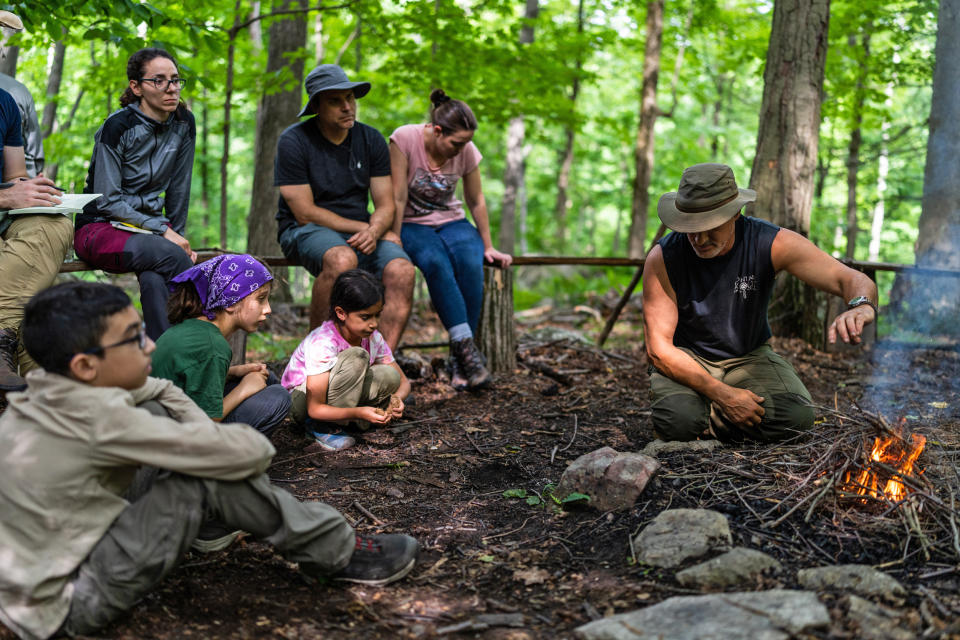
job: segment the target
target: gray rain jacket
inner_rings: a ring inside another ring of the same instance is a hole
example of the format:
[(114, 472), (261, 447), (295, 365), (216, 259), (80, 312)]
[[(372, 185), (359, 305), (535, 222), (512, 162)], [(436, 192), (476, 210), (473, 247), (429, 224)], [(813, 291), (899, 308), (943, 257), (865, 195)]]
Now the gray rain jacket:
[(133, 103), (111, 114), (97, 132), (84, 192), (104, 194), (86, 206), (83, 213), (76, 216), (76, 229), (92, 222), (116, 221), (128, 223), (161, 234), (168, 226), (181, 235), (184, 231), (188, 212), (196, 132), (194, 115), (182, 105), (162, 124), (140, 111), (139, 103)]

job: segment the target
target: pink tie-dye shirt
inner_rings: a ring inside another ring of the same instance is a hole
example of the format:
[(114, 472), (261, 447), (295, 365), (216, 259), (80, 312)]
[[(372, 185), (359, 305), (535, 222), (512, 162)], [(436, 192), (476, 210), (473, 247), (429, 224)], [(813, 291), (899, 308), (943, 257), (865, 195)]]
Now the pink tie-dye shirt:
[[(324, 373), (331, 370), (335, 365), (338, 354), (352, 346), (342, 336), (333, 320), (328, 320), (312, 331), (298, 346), (292, 355), (281, 379), (281, 384), (288, 390), (292, 390), (304, 384), (307, 377)], [(379, 331), (374, 331), (370, 337), (362, 340), (360, 346), (370, 354), (370, 364), (389, 364), (395, 361), (392, 352)]]

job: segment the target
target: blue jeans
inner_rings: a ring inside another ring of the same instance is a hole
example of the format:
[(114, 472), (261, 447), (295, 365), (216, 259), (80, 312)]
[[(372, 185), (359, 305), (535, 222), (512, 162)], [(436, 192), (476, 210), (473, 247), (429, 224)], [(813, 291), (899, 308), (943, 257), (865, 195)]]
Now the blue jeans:
[[(263, 389), (242, 401), (236, 408), (223, 418), (223, 422), (238, 422), (250, 425), (262, 433), (267, 435), (288, 416), (291, 400), (290, 395), (274, 374), (270, 373), (267, 380), (267, 386)], [(228, 393), (240, 383), (241, 379), (237, 378), (229, 381), (225, 386), (224, 395)]]
[(482, 307), (484, 244), (476, 228), (464, 218), (436, 227), (412, 223), (403, 223), (401, 231), (401, 237), (405, 250), (424, 275), (433, 304), (445, 329), (467, 322), (475, 335)]

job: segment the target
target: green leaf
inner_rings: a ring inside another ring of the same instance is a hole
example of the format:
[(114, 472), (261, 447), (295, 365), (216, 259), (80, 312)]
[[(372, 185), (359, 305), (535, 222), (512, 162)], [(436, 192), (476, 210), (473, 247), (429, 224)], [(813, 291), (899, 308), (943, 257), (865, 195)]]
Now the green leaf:
[(533, 506), (541, 504), (542, 502), (540, 498), (534, 495), (535, 496), (530, 496), (526, 498), (526, 503), (529, 505)]
[(495, 558), (494, 556), (490, 555), (482, 555), (477, 558), (480, 562), (490, 563), (494, 562)]
[(591, 498), (586, 494), (574, 492), (563, 498), (562, 503), (568, 503), (580, 501), (585, 501), (589, 502)]
[(503, 496), (507, 498), (523, 498), (527, 497), (527, 492), (523, 489), (509, 489), (503, 492)]

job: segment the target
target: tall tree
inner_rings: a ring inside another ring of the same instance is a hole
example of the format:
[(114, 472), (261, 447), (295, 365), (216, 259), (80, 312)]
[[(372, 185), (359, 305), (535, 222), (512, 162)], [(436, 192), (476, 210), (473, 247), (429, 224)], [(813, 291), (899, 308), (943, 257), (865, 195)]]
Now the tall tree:
[[(303, 57), (295, 57), (290, 61), (290, 55), (306, 45), (308, 14), (302, 13), (275, 20), (268, 28), (268, 55), (266, 72), (275, 82), (268, 83), (258, 105), (254, 146), (254, 158), (253, 187), (248, 222), (247, 250), (256, 255), (279, 255), (280, 249), (276, 237), (277, 226), (274, 218), (279, 194), (273, 184), (275, 160), (279, 136), (285, 128), (294, 122), (301, 107), (301, 88), (304, 71)], [(307, 8), (307, 0), (279, 0), (275, 9)], [(280, 291), (287, 291), (285, 286)]]
[[(574, 123), (566, 124), (564, 133), (565, 145), (560, 157), (560, 166), (557, 177), (557, 195), (555, 209), (556, 225), (556, 244), (558, 252), (562, 254), (565, 250), (566, 234), (566, 220), (569, 196), (568, 192), (570, 175), (573, 163), (575, 130)], [(578, 0), (577, 33), (578, 37), (575, 58), (575, 73), (570, 94), (571, 115), (575, 115), (576, 103), (580, 90), (581, 76), (584, 56), (582, 38), (584, 30), (584, 0)]]
[[(940, 0), (935, 53), (935, 63), (924, 179), (922, 206), (916, 250), (916, 265), (944, 269), (960, 269), (960, 164), (957, 160), (960, 155), (960, 101), (956, 98), (960, 90), (960, 0)], [(913, 309), (934, 310), (942, 321), (936, 328), (952, 328), (952, 333), (956, 333), (956, 319), (960, 304), (960, 279), (944, 278), (937, 281), (937, 287), (914, 287)]]
[[(504, 192), (501, 210), (501, 219), (499, 248), (506, 253), (514, 253), (516, 245), (517, 212), (519, 207), (522, 213), (526, 206), (525, 187), (525, 131), (524, 116), (520, 114), (511, 118), (508, 126), (506, 156), (506, 165), (504, 173)], [(533, 23), (539, 15), (539, 0), (526, 0), (524, 22), (519, 35), (520, 46), (532, 44), (534, 40)]]
[[(768, 48), (756, 151), (749, 184), (757, 193), (757, 201), (748, 211), (805, 236), (809, 235), (811, 207), (817, 158), (818, 139), (829, 21), (829, 0), (776, 0)], [(775, 331), (783, 335), (801, 335), (813, 342), (819, 342), (819, 321), (810, 291), (804, 291), (799, 280), (788, 278), (779, 281), (771, 316)]]
[(633, 183), (631, 206), (631, 222), (628, 244), (628, 256), (634, 258), (644, 257), (646, 251), (645, 242), (649, 203), (649, 190), (654, 158), (654, 141), (655, 125), (658, 112), (656, 101), (662, 45), (664, 0), (650, 0), (647, 5), (645, 44), (642, 85), (639, 114), (639, 122), (634, 150), (635, 173)]
[[(859, 229), (858, 224), (858, 201), (857, 194), (859, 170), (861, 162), (860, 157), (863, 119), (866, 96), (866, 85), (870, 52), (870, 41), (872, 25), (868, 23), (864, 28), (861, 38), (859, 73), (856, 82), (853, 106), (850, 138), (848, 146), (847, 167), (847, 210), (846, 219), (847, 239), (845, 255), (847, 259), (854, 259)], [(849, 41), (852, 49), (856, 49), (856, 34), (850, 34)]]

